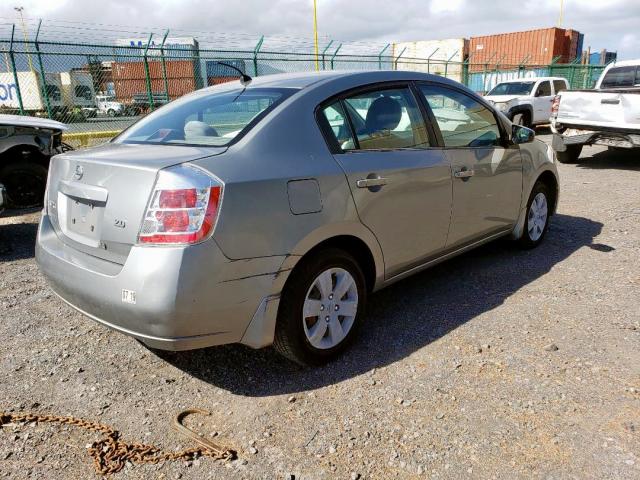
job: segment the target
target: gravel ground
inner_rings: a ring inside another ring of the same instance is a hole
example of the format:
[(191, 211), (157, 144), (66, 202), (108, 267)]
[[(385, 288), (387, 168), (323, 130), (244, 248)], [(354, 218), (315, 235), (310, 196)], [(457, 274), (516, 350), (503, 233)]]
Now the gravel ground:
[[(236, 345), (158, 356), (131, 339), (87, 320), (54, 297), (37, 269), (33, 256), (37, 211), (0, 218), (0, 409), (73, 415), (114, 425), (127, 440), (151, 443), (170, 449), (192, 446), (169, 427), (174, 413), (193, 406), (211, 411), (211, 416), (190, 419), (192, 427), (237, 449), (239, 459), (225, 464), (207, 458), (156, 465), (129, 465), (116, 477), (125, 479), (282, 478), (298, 479), (345, 478), (459, 478), (625, 479), (640, 477), (640, 166), (635, 156), (587, 147), (580, 165), (561, 165), (562, 201), (543, 247), (525, 253), (500, 240), (372, 295), (366, 328), (352, 350), (340, 360), (321, 369), (302, 370), (277, 356), (271, 349), (256, 351)], [(85, 448), (100, 435), (50, 425), (6, 426), (0, 430), (0, 477), (85, 479), (96, 477)]]

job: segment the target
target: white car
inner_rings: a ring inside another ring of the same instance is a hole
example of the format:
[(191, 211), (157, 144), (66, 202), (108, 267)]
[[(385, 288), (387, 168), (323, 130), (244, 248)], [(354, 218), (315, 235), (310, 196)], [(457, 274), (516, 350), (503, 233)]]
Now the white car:
[(640, 59), (617, 62), (609, 65), (602, 73), (593, 90), (579, 90), (563, 92), (554, 102), (551, 127), (554, 134), (553, 147), (556, 151), (558, 160), (563, 163), (572, 163), (577, 162), (584, 145), (601, 145), (614, 148), (633, 149), (640, 149)]
[(96, 95), (96, 103), (98, 110), (101, 114), (105, 114), (109, 116), (115, 116), (124, 115), (125, 107), (122, 103), (115, 101), (115, 97), (111, 95)]
[(496, 85), (485, 97), (489, 101), (494, 104), (496, 108), (506, 115), (513, 123), (529, 127), (542, 124), (548, 124), (550, 121), (552, 106), (555, 95), (569, 88), (567, 80), (560, 77), (536, 77), (534, 78), (522, 78), (504, 81)]

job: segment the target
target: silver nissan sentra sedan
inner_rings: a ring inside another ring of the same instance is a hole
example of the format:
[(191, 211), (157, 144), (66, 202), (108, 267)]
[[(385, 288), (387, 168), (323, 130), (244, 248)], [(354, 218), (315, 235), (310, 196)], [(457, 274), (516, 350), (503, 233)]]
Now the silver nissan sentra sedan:
[(541, 244), (558, 201), (558, 178), (553, 150), (535, 138), (532, 130), (515, 126), (480, 97), (454, 81), (417, 72), (377, 71), (275, 75), (203, 89), (178, 99), (148, 115), (104, 146), (58, 155), (52, 160), (36, 252), (38, 264), (56, 293), (70, 305), (96, 321), (134, 337), (153, 348), (179, 350), (237, 342), (257, 348), (273, 344), (278, 351), (300, 364), (320, 364), (335, 357), (355, 338), (359, 324), (366, 322), (365, 305), (368, 294), (446, 259), (498, 237), (510, 236), (526, 249)]

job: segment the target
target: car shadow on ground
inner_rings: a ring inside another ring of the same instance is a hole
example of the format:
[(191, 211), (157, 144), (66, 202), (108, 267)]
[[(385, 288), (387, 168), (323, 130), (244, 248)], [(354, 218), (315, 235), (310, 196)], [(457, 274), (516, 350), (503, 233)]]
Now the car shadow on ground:
[[(351, 348), (339, 359), (326, 366), (313, 369), (301, 368), (281, 357), (271, 348), (256, 351), (240, 345), (231, 345), (184, 352), (155, 352), (162, 358), (183, 371), (213, 385), (240, 395), (256, 397), (299, 392), (337, 383), (402, 359), (470, 320), (497, 307), (518, 290), (542, 276), (579, 249), (593, 245), (593, 239), (600, 234), (603, 224), (584, 218), (557, 214), (553, 219), (549, 233), (543, 245), (535, 250), (523, 251), (506, 241), (493, 242), (400, 282), (371, 296), (368, 311), (358, 336)], [(607, 254), (606, 246), (595, 244), (603, 255)]]
[(578, 162), (577, 167), (587, 169), (613, 169), (635, 171), (640, 171), (640, 155), (637, 149), (626, 149), (621, 148), (617, 149), (609, 149), (598, 152), (588, 157), (581, 157)]
[[(14, 223), (0, 224), (0, 263), (30, 258), (34, 257), (35, 251), (35, 242), (37, 234), (38, 221), (23, 223)], [(40, 209), (32, 209), (28, 210), (10, 210), (3, 212), (0, 218), (19, 216), (29, 213), (37, 212)]]

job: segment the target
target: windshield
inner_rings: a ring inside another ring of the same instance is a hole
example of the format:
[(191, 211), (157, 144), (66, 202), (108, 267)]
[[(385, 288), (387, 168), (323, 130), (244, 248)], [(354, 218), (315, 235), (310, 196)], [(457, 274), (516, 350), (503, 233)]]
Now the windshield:
[(118, 143), (183, 144), (209, 146), (225, 146), (246, 129), (250, 127), (252, 121), (262, 117), (277, 104), (292, 93), (292, 89), (255, 88), (251, 89), (241, 89), (190, 96), (174, 101), (152, 113), (131, 127), (114, 141)]
[(500, 83), (489, 92), (488, 95), (496, 96), (499, 95), (529, 95), (535, 82), (510, 82), (506, 83)]

